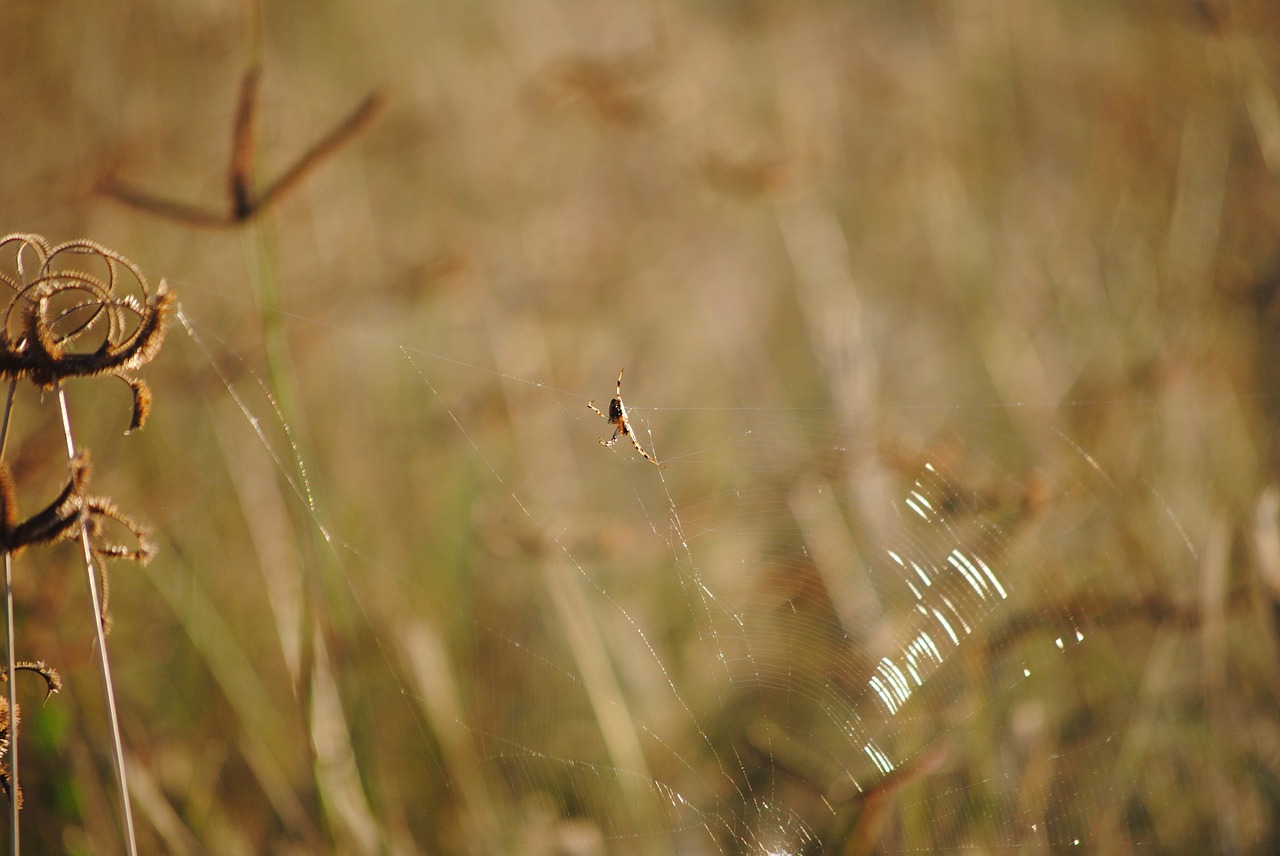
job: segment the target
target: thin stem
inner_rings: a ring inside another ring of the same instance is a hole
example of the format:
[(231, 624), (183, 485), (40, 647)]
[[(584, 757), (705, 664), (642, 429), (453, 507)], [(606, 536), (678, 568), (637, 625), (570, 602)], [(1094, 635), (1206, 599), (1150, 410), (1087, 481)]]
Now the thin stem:
[(19, 754), (15, 667), (14, 599), (12, 593), (12, 554), (6, 550), (3, 555), (5, 605), (6, 609), (6, 634), (7, 696), (9, 708), (9, 739), (8, 760), (10, 771), (9, 815), (10, 821), (10, 853), (15, 856), (20, 853), (19, 804)]
[[(98, 591), (96, 569), (88, 527), (81, 526), (80, 537), (85, 563), (88, 588), (92, 603), (94, 624), (112, 736), (112, 742), (127, 850), (130, 856), (137, 856), (137, 848), (117, 709), (102, 617), (101, 603)], [(64, 388), (59, 384), (57, 391), (69, 459), (74, 459), (76, 455), (67, 402)]]
[[(268, 386), (277, 406), (281, 422), (299, 432), (306, 430), (297, 405), (297, 385), (287, 338), (284, 334), (279, 286), (272, 259), (274, 255), (270, 234), (262, 223), (244, 232), (243, 243), (251, 285), (256, 300), (261, 309), (261, 319), (267, 364)], [(312, 530), (306, 522), (295, 520), (294, 535), (298, 542), (301, 567), (302, 594), (298, 627), (299, 633), (300, 669), (297, 678), (300, 684), (295, 690), (305, 710), (311, 708), (313, 670), (315, 653), (313, 628), (323, 613), (323, 591), (314, 547), (310, 539)], [(300, 488), (310, 511), (314, 511), (307, 475), (295, 439), (293, 460)]]
[[(3, 554), (5, 611), (6, 615), (6, 639), (7, 697), (9, 708), (9, 746), (10, 788), (9, 808), (10, 830), (10, 856), (20, 856), (20, 837), (18, 792), (19, 784), (19, 754), (16, 688), (15, 620), (14, 601), (12, 590), (12, 554), (6, 549)], [(11, 381), (6, 399), (3, 421), (0, 425), (0, 460), (3, 456), (7, 442), (17, 383)]]
[(11, 381), (6, 400), (3, 422), (0, 426), (0, 459), (2, 459), (7, 448), (7, 441), (9, 434), (10, 421), (17, 388), (17, 381)]

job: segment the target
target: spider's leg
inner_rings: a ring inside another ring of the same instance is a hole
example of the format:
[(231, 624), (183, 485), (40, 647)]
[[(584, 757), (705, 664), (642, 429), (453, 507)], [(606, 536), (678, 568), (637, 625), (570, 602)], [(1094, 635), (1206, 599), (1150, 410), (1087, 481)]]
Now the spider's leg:
[(646, 452), (638, 441), (635, 436), (635, 432), (632, 430), (626, 432), (628, 437), (635, 448), (645, 459), (660, 467), (664, 466)]
[(617, 442), (619, 434), (618, 428), (615, 431), (610, 439), (606, 441), (602, 438), (598, 441), (603, 445), (609, 447), (613, 446)]
[(598, 415), (602, 418), (608, 419), (605, 413), (602, 412), (594, 406), (594, 400), (588, 402), (587, 407)]

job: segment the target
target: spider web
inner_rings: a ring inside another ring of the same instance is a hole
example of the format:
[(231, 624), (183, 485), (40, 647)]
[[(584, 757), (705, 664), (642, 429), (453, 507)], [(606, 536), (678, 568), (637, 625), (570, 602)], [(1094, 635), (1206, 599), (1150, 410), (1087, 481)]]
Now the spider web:
[[(1186, 579), (1201, 561), (1182, 516), (1132, 461), (1109, 466), (1088, 445), (1111, 410), (1146, 406), (1134, 399), (1003, 407), (959, 402), (882, 408), (854, 419), (849, 409), (719, 405), (712, 384), (694, 407), (661, 399), (662, 378), (629, 366), (623, 392), (637, 437), (666, 466), (654, 469), (623, 442), (607, 450), (595, 442), (603, 424), (584, 404), (612, 392), (613, 371), (597, 371), (592, 390), (560, 390), (538, 373), (507, 373), (346, 326), (293, 319), (345, 354), (364, 353), (368, 362), (345, 370), (377, 378), (302, 446), (255, 369), (219, 370), (229, 403), (282, 472), (293, 473), (294, 499), (329, 542), (363, 626), (377, 641), (372, 667), (404, 701), (415, 725), (401, 733), (380, 724), (367, 752), (415, 759), (427, 801), (406, 834), (452, 852), (764, 853), (953, 851), (968, 846), (1109, 849), (1119, 840), (1141, 845), (1148, 821), (1173, 808), (1137, 788), (1154, 701), (1142, 694), (1177, 603), (1151, 594), (1154, 555), (1164, 579)], [(214, 367), (232, 360), (217, 335), (183, 316), (200, 359)], [(347, 453), (358, 442), (366, 492), (345, 488), (333, 442)], [(399, 401), (386, 424), (365, 425), (380, 395)], [(397, 520), (362, 539), (364, 525), (382, 514)], [(350, 506), (372, 498), (384, 504), (352, 519)]]

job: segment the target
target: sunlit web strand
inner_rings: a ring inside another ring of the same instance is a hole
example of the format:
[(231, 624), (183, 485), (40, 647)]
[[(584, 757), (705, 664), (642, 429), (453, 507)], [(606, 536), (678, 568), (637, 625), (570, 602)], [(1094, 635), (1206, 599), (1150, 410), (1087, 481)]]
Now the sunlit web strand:
[[(462, 435), (499, 484), (506, 490), (523, 514), (559, 548), (581, 576), (591, 585), (593, 589), (621, 614), (639, 638), (663, 676), (665, 682), (706, 746), (716, 755), (714, 744), (679, 691), (669, 671), (652, 643), (636, 621), (611, 595), (592, 580), (581, 565), (564, 544), (541, 524), (515, 492), (510, 488), (494, 466), (483, 453), (452, 410), (443, 401), (438, 391), (415, 361), (408, 349), (402, 349), (406, 358), (424, 383), (441, 404)], [(747, 798), (721, 764), (721, 774), (739, 795), (742, 800)], [(692, 766), (682, 758), (682, 762), (694, 773)]]

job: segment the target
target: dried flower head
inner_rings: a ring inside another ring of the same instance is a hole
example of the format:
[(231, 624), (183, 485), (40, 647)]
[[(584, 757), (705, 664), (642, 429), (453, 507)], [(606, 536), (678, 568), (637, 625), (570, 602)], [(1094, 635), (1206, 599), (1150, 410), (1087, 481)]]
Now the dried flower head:
[[(26, 546), (51, 543), (78, 536), (82, 524), (90, 535), (94, 555), (104, 559), (127, 559), (146, 563), (154, 553), (154, 548), (141, 526), (118, 510), (108, 498), (87, 496), (84, 492), (91, 471), (88, 452), (83, 450), (71, 463), (72, 474), (55, 499), (41, 511), (22, 521), (18, 522), (14, 483), (7, 465), (0, 461), (0, 550), (16, 554)], [(137, 545), (132, 546), (102, 541), (107, 525), (112, 521), (130, 532)]]
[[(109, 581), (105, 561), (121, 559), (146, 563), (155, 555), (155, 546), (142, 526), (120, 511), (108, 498), (85, 495), (84, 491), (90, 472), (88, 452), (81, 452), (71, 463), (72, 475), (52, 502), (39, 512), (19, 522), (13, 477), (7, 466), (0, 461), (0, 550), (16, 555), (27, 546), (46, 544), (78, 537), (83, 529), (89, 536), (91, 552), (101, 585), (102, 594), (100, 618), (106, 627), (109, 623), (108, 612)], [(131, 536), (132, 544), (105, 540), (113, 524), (117, 531), (123, 529)]]
[[(15, 664), (15, 669), (35, 672), (43, 678), (46, 684), (46, 698), (61, 689), (61, 681), (57, 672), (42, 661), (20, 661)], [(10, 725), (18, 719), (18, 709), (11, 713), (7, 697), (0, 696), (0, 760), (7, 756), (13, 729)], [(7, 763), (0, 763), (0, 789), (5, 796), (15, 800), (20, 809), (22, 802), (21, 788), (14, 787)], [(0, 681), (9, 681), (9, 676), (6, 670), (0, 667)]]
[[(131, 374), (154, 357), (162, 343), (166, 321), (175, 300), (163, 280), (153, 292), (138, 267), (120, 254), (89, 240), (77, 240), (51, 246), (41, 235), (11, 234), (0, 238), (0, 247), (6, 261), (12, 251), (12, 265), (0, 269), (0, 280), (12, 293), (0, 327), (0, 377), (13, 381), (24, 379), (49, 390), (66, 378), (110, 375), (126, 382), (133, 394), (133, 412), (128, 431), (140, 429), (149, 411), (151, 396), (145, 382)], [(121, 294), (131, 287), (138, 293)]]

